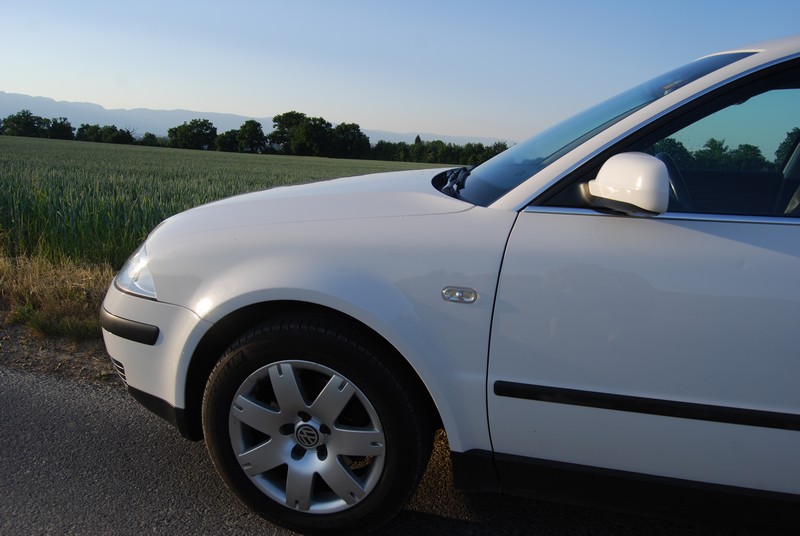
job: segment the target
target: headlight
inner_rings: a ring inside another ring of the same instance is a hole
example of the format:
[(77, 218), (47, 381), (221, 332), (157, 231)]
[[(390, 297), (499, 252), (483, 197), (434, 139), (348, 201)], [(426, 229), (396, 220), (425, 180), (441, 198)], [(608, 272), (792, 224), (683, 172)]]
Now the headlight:
[(115, 278), (115, 284), (117, 288), (124, 292), (136, 295), (142, 297), (155, 300), (157, 298), (151, 273), (149, 267), (149, 261), (144, 243), (139, 248), (127, 261)]

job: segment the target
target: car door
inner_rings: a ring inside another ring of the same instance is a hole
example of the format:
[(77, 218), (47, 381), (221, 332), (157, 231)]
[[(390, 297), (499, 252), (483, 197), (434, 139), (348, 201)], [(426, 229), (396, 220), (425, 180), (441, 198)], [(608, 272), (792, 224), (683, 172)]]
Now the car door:
[(487, 389), (491, 437), (501, 472), (519, 466), (502, 463), (509, 460), (577, 468), (600, 468), (631, 475), (643, 475), (800, 494), (800, 361), (798, 319), (800, 305), (800, 219), (791, 199), (800, 197), (800, 166), (797, 145), (800, 132), (800, 84), (795, 70), (741, 88), (668, 120), (651, 134), (619, 145), (620, 150), (646, 151), (667, 158), (675, 191), (667, 213), (651, 218), (609, 214), (561, 201), (559, 197), (522, 211), (510, 236), (499, 282), (491, 342)]

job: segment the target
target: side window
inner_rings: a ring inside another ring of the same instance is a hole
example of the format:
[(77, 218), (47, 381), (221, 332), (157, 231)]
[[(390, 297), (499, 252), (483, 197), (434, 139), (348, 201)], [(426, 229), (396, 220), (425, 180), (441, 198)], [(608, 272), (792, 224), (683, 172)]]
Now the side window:
[(638, 148), (664, 160), (670, 172), (672, 190), (669, 211), (717, 214), (800, 217), (800, 156), (797, 151), (800, 140), (800, 86), (797, 79), (789, 83), (783, 76), (780, 86), (761, 90), (751, 95), (744, 94), (739, 99), (656, 140)]

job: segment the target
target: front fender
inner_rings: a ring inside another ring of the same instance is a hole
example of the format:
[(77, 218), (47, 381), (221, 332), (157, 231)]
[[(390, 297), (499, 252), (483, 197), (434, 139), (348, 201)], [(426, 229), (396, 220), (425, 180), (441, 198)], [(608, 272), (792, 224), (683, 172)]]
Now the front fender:
[[(248, 306), (279, 301), (305, 302), (335, 310), (369, 327), (395, 348), (409, 363), (426, 387), (439, 412), (453, 450), (490, 449), (486, 411), (485, 382), (491, 319), (497, 277), (505, 241), (515, 215), (487, 209), (475, 209), (456, 214), (369, 220), (328, 222), (323, 226), (306, 223), (270, 226), (217, 241), (217, 237), (204, 235), (206, 246), (221, 250), (210, 262), (200, 258), (188, 264), (204, 268), (191, 275), (179, 274), (188, 261), (185, 255), (173, 266), (175, 255), (159, 257), (159, 247), (149, 248), (159, 298), (183, 304), (205, 321), (203, 325), (214, 324)], [(447, 285), (476, 289), (480, 299), (469, 305), (444, 301), (442, 291)], [(179, 379), (186, 377), (194, 347), (181, 355)], [(430, 232), (437, 226), (443, 230), (446, 240)], [(184, 242), (187, 254), (193, 250)]]

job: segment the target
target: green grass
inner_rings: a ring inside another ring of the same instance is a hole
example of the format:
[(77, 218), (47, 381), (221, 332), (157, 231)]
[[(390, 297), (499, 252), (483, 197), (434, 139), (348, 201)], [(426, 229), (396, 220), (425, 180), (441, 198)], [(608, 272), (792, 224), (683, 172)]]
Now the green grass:
[(237, 194), (276, 186), (385, 171), (432, 167), (426, 164), (225, 153), (0, 136), (0, 251), (12, 257), (20, 255), (42, 255), (53, 260), (68, 258), (100, 263), (106, 262), (118, 267), (154, 226), (167, 217), (197, 205)]
[(65, 336), (80, 340), (99, 337), (100, 331), (97, 318), (101, 300), (115, 270), (159, 222), (172, 215), (197, 205), (241, 193), (285, 185), (377, 172), (432, 167), (425, 164), (223, 153), (0, 136), (0, 311), (7, 321), (22, 323), (43, 334)]

